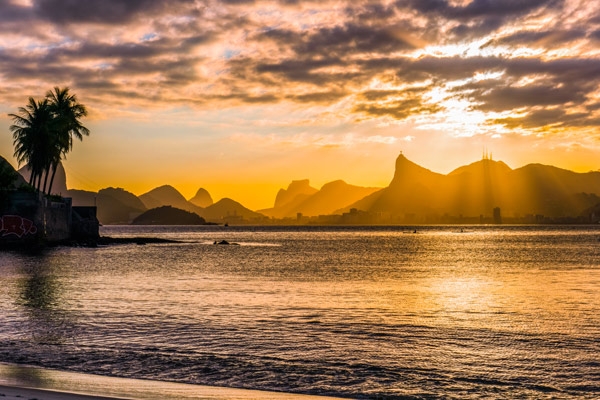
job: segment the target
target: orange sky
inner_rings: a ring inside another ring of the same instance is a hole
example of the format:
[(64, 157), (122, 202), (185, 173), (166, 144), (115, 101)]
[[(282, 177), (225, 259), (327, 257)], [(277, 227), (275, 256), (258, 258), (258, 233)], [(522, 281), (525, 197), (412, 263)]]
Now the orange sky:
[(393, 174), (394, 160), (401, 150), (414, 162), (442, 174), (480, 158), (484, 145), (513, 169), (535, 161), (583, 172), (600, 169), (600, 3), (585, 1), (538, 0), (454, 1), (446, 0), (350, 1), (222, 1), (92, 0), (84, 2), (53, 0), (14, 0), (0, 3), (0, 132), (0, 154), (14, 163), (9, 114), (25, 104), (29, 96), (41, 97), (55, 85), (68, 86), (91, 111), (85, 122), (92, 135), (76, 145), (65, 163), (70, 188), (97, 190), (107, 186), (122, 187), (139, 195), (168, 182), (189, 198), (202, 186), (216, 199), (229, 196), (254, 209), (271, 207), (278, 189), (287, 186), (291, 180), (309, 178), (314, 188), (336, 179), (363, 186), (387, 186)]

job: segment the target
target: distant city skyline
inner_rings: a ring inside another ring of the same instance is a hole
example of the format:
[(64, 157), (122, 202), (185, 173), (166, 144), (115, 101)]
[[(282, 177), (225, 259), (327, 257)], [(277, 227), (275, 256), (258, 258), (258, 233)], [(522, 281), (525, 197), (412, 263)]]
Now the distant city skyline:
[(84, 122), (92, 134), (76, 144), (64, 163), (70, 188), (96, 191), (107, 186), (122, 187), (138, 195), (168, 183), (190, 199), (201, 186), (216, 199), (230, 197), (253, 209), (270, 207), (278, 190), (293, 180), (309, 178), (314, 188), (340, 178), (353, 185), (385, 187), (392, 179), (394, 162), (400, 151), (419, 165), (442, 174), (480, 159), (484, 150), (514, 169), (530, 163), (541, 163), (581, 172), (600, 169), (600, 4), (581, 0), (487, 1), (421, 1), (417, 0), (340, 2), (236, 1), (108, 1), (11, 0), (0, 3), (0, 153), (16, 167), (8, 114), (25, 105), (29, 96), (40, 98), (54, 86), (69, 86), (91, 113)]

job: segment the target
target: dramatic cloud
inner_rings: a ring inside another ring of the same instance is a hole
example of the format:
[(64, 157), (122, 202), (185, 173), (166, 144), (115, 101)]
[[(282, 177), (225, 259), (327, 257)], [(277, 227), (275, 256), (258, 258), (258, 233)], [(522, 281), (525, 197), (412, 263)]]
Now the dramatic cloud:
[(599, 4), (578, 0), (474, 0), (470, 1), (420, 0), (333, 2), (326, 1), (106, 0), (0, 1), (0, 95), (12, 105), (55, 84), (70, 85), (95, 109), (109, 111), (111, 107), (224, 108), (248, 104), (293, 104), (297, 107), (327, 106), (325, 111), (358, 121), (373, 119), (388, 123), (434, 116), (440, 122), (456, 113), (477, 113), (479, 127), (500, 126), (523, 129), (523, 133), (565, 127), (597, 126), (599, 118), (600, 54), (596, 49), (600, 36)]

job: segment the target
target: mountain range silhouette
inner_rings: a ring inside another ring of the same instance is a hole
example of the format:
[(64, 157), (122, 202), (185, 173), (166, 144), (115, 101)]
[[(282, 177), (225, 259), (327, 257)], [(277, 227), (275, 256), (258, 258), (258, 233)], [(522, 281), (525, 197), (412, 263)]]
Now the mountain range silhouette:
[(466, 216), (490, 215), (496, 207), (501, 209), (503, 214), (508, 216), (541, 215), (554, 218), (568, 216), (579, 216), (585, 209), (600, 203), (600, 172), (578, 173), (547, 165), (531, 164), (513, 170), (504, 163), (486, 158), (468, 165), (458, 168), (446, 175), (439, 174), (426, 169), (410, 161), (402, 153), (396, 160), (395, 174), (389, 186), (347, 207), (372, 212), (385, 212), (398, 216), (410, 214), (420, 215), (435, 214), (461, 215)]
[(254, 211), (231, 199), (225, 198), (214, 203), (207, 190), (200, 188), (194, 197), (188, 200), (171, 185), (163, 185), (139, 196), (120, 188), (106, 188), (96, 192), (77, 190), (66, 190), (66, 177), (57, 179), (57, 187), (73, 200), (73, 205), (97, 205), (99, 221), (104, 224), (127, 224), (148, 210), (168, 206), (194, 213), (211, 223), (269, 223), (276, 219), (289, 222), (309, 217), (318, 222), (319, 216), (333, 215), (360, 214), (364, 221), (374, 221), (386, 223), (458, 221), (491, 218), (496, 208), (506, 218), (522, 218), (527, 216), (529, 222), (539, 222), (540, 218), (597, 218), (600, 213), (600, 171), (578, 173), (548, 165), (530, 164), (513, 170), (504, 163), (487, 158), (458, 168), (446, 175), (434, 172), (416, 164), (401, 154), (396, 159), (394, 176), (387, 188), (379, 188), (355, 186), (340, 180), (327, 183), (319, 189), (312, 187), (308, 179), (292, 181), (286, 189), (280, 189), (271, 208)]

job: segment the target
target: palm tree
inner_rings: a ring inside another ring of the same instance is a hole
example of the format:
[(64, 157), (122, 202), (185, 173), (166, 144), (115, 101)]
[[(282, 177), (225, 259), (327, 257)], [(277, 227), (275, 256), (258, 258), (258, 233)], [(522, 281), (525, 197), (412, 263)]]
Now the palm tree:
[(37, 101), (31, 96), (28, 103), (25, 107), (19, 107), (19, 114), (9, 114), (14, 123), (9, 128), (13, 135), (13, 143), (15, 147), (15, 156), (19, 165), (23, 163), (28, 164), (31, 172), (29, 184), (35, 187), (39, 190), (43, 173), (47, 174), (52, 163), (52, 156), (55, 152), (51, 149), (54, 146), (52, 138), (53, 134), (54, 118), (47, 99), (41, 101)]
[(48, 192), (50, 192), (52, 187), (57, 168), (61, 160), (72, 149), (74, 137), (82, 141), (84, 136), (89, 136), (89, 130), (81, 124), (80, 119), (88, 114), (85, 106), (77, 101), (76, 95), (70, 94), (68, 87), (63, 88), (55, 87), (46, 93), (46, 100), (48, 101), (50, 110), (53, 116), (54, 126), (53, 126), (55, 146), (51, 161), (52, 169), (52, 175)]
[[(19, 164), (24, 163), (28, 164), (31, 171), (29, 183), (40, 191), (42, 178), (45, 174), (42, 192), (50, 195), (57, 168), (60, 162), (72, 148), (74, 138), (81, 140), (89, 134), (89, 130), (81, 124), (80, 119), (88, 114), (84, 105), (78, 103), (76, 96), (69, 93), (69, 87), (62, 88), (56, 87), (52, 90), (48, 91), (44, 100), (38, 101), (30, 97), (29, 102), (25, 107), (21, 107), (18, 114), (9, 114), (15, 123), (9, 127), (13, 135), (15, 150), (15, 156)], [(50, 173), (52, 169), (52, 174), (48, 188), (48, 178)]]

